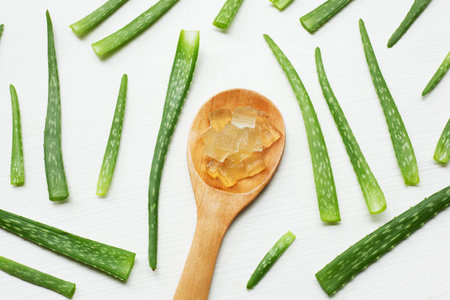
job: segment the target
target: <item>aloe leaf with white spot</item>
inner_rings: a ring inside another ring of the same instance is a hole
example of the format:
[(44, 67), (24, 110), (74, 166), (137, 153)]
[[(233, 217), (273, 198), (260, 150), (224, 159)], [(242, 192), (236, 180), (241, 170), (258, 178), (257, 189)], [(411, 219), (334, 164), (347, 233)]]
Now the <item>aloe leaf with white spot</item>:
[(75, 284), (58, 278), (29, 267), (11, 260), (4, 257), (0, 256), (0, 270), (1, 270), (13, 276), (28, 282), (48, 289), (58, 293), (70, 299), (73, 297), (76, 288)]
[(163, 113), (154, 151), (151, 168), (148, 193), (149, 201), (148, 205), (149, 215), (149, 265), (155, 271), (157, 262), (158, 217), (158, 212), (159, 192), (163, 168), (170, 142), (173, 134), (193, 76), (198, 55), (200, 37), (198, 31), (188, 31), (182, 30), (180, 34), (167, 90)]
[(386, 204), (385, 197), (363, 154), (338, 101), (333, 92), (327, 77), (323, 64), (320, 49), (316, 48), (315, 56), (318, 76), (321, 87), (331, 113), (335, 121), (358, 180), (370, 213), (375, 214), (383, 212), (386, 208)]
[(134, 264), (135, 253), (87, 239), (47, 225), (14, 214), (0, 209), (0, 227), (8, 231), (28, 240), (58, 253), (64, 255), (107, 273), (123, 281), (127, 280)]
[(50, 201), (58, 201), (66, 199), (69, 195), (64, 168), (61, 146), (61, 106), (60, 91), (58, 71), (54, 41), (53, 27), (49, 12), (46, 12), (47, 24), (48, 46), (48, 101), (47, 112), (44, 135), (44, 157), (46, 176)]
[(363, 20), (360, 19), (359, 23), (360, 31), (367, 63), (371, 74), (372, 80), (383, 110), (390, 134), (397, 161), (401, 171), (404, 181), (406, 185), (416, 185), (420, 182), (417, 162), (413, 147), (400, 114), (383, 76), (379, 66), (373, 49), (366, 29)]
[(315, 276), (323, 290), (329, 295), (333, 294), (342, 287), (357, 274), (362, 271), (372, 263), (403, 240), (442, 210), (450, 204), (450, 186), (427, 198), (415, 206), (411, 208), (363, 238), (337, 257), (318, 272)]
[(272, 267), (279, 258), (287, 249), (292, 243), (296, 237), (294, 234), (289, 231), (279, 239), (264, 257), (257, 267), (249, 280), (247, 284), (247, 289), (251, 289), (259, 283), (259, 282)]
[(284, 10), (293, 0), (270, 0), (275, 7), (280, 10)]
[(450, 67), (450, 52), (449, 52), (444, 60), (425, 88), (422, 93), (422, 96), (424, 96), (431, 92), (441, 80), (446, 73)]
[(331, 18), (353, 0), (329, 0), (324, 3), (312, 11), (300, 18), (300, 21), (302, 25), (308, 32), (313, 33), (319, 28), (327, 21)]
[(244, 0), (226, 0), (226, 1), (216, 17), (213, 23), (213, 25), (221, 29), (227, 29), (229, 26), (234, 17), (243, 1)]
[(110, 54), (152, 25), (155, 22), (173, 6), (179, 0), (159, 0), (158, 2), (121, 29), (97, 42), (92, 44), (92, 47), (97, 55), (101, 57), (106, 56)]
[(414, 2), (411, 8), (399, 27), (396, 30), (389, 40), (388, 42), (388, 46), (389, 48), (395, 45), (402, 37), (407, 31), (414, 22), (421, 14), (427, 7), (431, 1), (432, 0), (414, 0)]
[(449, 119), (441, 135), (435, 150), (434, 157), (433, 157), (435, 161), (442, 163), (448, 163), (450, 159), (450, 119)]
[(109, 0), (97, 9), (85, 17), (78, 21), (69, 26), (77, 36), (83, 36), (93, 29), (113, 13), (124, 4), (127, 0)]
[(327, 222), (336, 222), (340, 221), (340, 216), (335, 184), (329, 157), (322, 131), (315, 111), (313, 105), (305, 88), (299, 76), (294, 68), (282, 51), (268, 35), (264, 35), (265, 39), (286, 75), (290, 83), (299, 104), (303, 118), (305, 126), (313, 168), (316, 191), (321, 220)]
[(10, 180), (12, 185), (23, 185), (25, 180), (24, 171), (24, 164), (22, 142), (21, 125), (20, 112), (17, 94), (15, 89), (13, 85), (10, 85), (11, 100), (12, 106), (12, 123), (13, 127), (11, 161)]
[(128, 78), (125, 73), (122, 78), (114, 116), (107, 145), (104, 156), (97, 184), (97, 195), (105, 195), (109, 188), (113, 175), (118, 154), (119, 150), (122, 128), (125, 110), (127, 90), (127, 86)]

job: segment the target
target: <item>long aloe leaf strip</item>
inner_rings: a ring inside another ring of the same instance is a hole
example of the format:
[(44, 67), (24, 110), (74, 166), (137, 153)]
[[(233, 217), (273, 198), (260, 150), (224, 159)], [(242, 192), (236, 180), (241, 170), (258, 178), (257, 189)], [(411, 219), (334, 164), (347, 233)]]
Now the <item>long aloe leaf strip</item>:
[(10, 175), (11, 185), (24, 185), (24, 164), (23, 155), (22, 140), (21, 127), (20, 112), (17, 94), (15, 89), (13, 85), (10, 85), (11, 100), (12, 108), (12, 123), (13, 127), (12, 142), (11, 167)]
[(44, 157), (46, 176), (49, 195), (49, 199), (53, 201), (58, 201), (66, 199), (69, 195), (64, 168), (61, 147), (61, 106), (59, 80), (54, 40), (53, 27), (49, 12), (46, 12), (47, 22), (48, 46), (48, 100), (47, 113), (44, 136)]
[(264, 35), (265, 39), (285, 73), (293, 89), (302, 113), (308, 140), (315, 181), (316, 191), (321, 220), (327, 222), (336, 222), (340, 221), (340, 216), (335, 185), (330, 162), (325, 142), (316, 113), (308, 94), (299, 76), (294, 68), (282, 51), (268, 35)]
[(157, 262), (158, 217), (158, 210), (159, 192), (163, 168), (168, 148), (191, 82), (195, 68), (198, 55), (199, 45), (199, 32), (182, 30), (180, 34), (170, 77), (159, 131), (156, 143), (151, 167), (148, 196), (149, 196), (149, 204), (148, 208), (149, 212), (149, 265), (155, 271)]
[(337, 257), (318, 272), (315, 276), (324, 291), (329, 295), (333, 294), (356, 275), (363, 270), (380, 257), (403, 240), (442, 210), (450, 204), (450, 186), (427, 198), (415, 206), (411, 208), (363, 238)]
[(296, 237), (294, 234), (289, 231), (279, 239), (264, 257), (257, 267), (249, 280), (247, 284), (247, 289), (251, 289), (259, 283), (259, 282), (272, 267), (279, 258), (287, 249), (292, 243)]
[(323, 65), (320, 48), (316, 48), (315, 56), (318, 75), (321, 87), (331, 113), (334, 119), (352, 164), (365, 199), (370, 213), (375, 214), (382, 212), (386, 209), (386, 204), (385, 197), (363, 154), (338, 101), (330, 85)]
[(302, 25), (308, 32), (312, 33), (322, 26), (325, 22), (331, 18), (343, 8), (353, 0), (329, 0), (324, 3), (312, 11), (300, 18), (300, 21)]
[(58, 293), (70, 299), (73, 297), (76, 288), (75, 284), (58, 278), (29, 267), (11, 260), (4, 257), (0, 256), (0, 270), (1, 270), (13, 276), (28, 282), (48, 289)]
[(401, 24), (396, 30), (389, 40), (388, 42), (388, 46), (389, 48), (395, 45), (402, 37), (414, 22), (426, 8), (432, 0), (414, 0), (414, 2), (410, 10)]
[(435, 150), (434, 157), (433, 157), (435, 161), (442, 163), (448, 163), (450, 159), (450, 119), (449, 119), (441, 135)]
[(400, 168), (404, 181), (406, 185), (414, 185), (419, 183), (419, 175), (417, 163), (414, 150), (399, 112), (393, 98), (385, 81), (378, 63), (368, 35), (363, 20), (359, 21), (360, 30), (366, 58), (374, 86), (378, 95), (387, 123), (398, 164)]
[(226, 0), (226, 1), (216, 17), (213, 23), (213, 25), (221, 29), (227, 29), (232, 21), (240, 6), (243, 1), (244, 0)]
[(97, 9), (90, 14), (73, 24), (69, 26), (75, 34), (79, 36), (83, 36), (84, 35), (96, 27), (119, 8), (129, 0), (109, 0)]
[(128, 279), (130, 273), (134, 263), (135, 253), (77, 236), (67, 232), (8, 212), (0, 209), (0, 227), (39, 245), (98, 269), (107, 273), (124, 281)]
[(431, 92), (441, 80), (446, 73), (450, 67), (450, 52), (449, 52), (437, 71), (436, 72), (425, 88), (422, 93), (422, 96), (424, 96)]
[(109, 188), (112, 178), (115, 167), (116, 161), (118, 154), (120, 143), (123, 122), (126, 102), (127, 89), (127, 85), (128, 79), (125, 73), (122, 78), (117, 102), (114, 116), (107, 145), (104, 156), (97, 185), (97, 195), (105, 195)]
[(126, 43), (149, 27), (174, 5), (179, 0), (160, 0), (154, 5), (131, 22), (116, 32), (93, 44), (92, 46), (96, 54), (101, 57), (110, 54)]
[(275, 7), (280, 10), (284, 10), (293, 0), (270, 0)]

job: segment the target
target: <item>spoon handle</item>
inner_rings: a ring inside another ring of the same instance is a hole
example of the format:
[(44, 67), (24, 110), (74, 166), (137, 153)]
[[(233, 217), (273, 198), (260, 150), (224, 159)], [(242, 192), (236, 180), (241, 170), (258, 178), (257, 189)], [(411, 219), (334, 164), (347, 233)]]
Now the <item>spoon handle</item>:
[(197, 224), (193, 240), (188, 257), (173, 300), (207, 300), (216, 261), (220, 246), (229, 224), (220, 221), (216, 218), (202, 217), (200, 214), (197, 219)]

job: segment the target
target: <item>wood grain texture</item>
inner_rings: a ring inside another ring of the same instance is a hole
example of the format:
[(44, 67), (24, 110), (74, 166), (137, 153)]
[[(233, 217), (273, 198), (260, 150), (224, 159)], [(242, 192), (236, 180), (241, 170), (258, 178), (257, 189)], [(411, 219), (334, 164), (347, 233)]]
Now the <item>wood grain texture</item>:
[[(285, 130), (283, 118), (278, 110), (270, 100), (258, 93), (243, 89), (233, 89), (217, 94), (204, 104), (196, 116), (192, 125), (188, 140), (187, 155), (189, 172), (197, 206), (197, 223), (194, 238), (185, 267), (180, 280), (174, 299), (181, 300), (207, 299), (217, 256), (224, 236), (231, 223), (240, 212), (249, 205), (269, 182), (277, 168), (283, 154), (285, 143)], [(214, 179), (206, 173), (207, 158), (203, 153), (203, 142), (200, 136), (210, 127), (209, 120), (209, 112), (225, 107), (231, 109), (248, 106), (267, 113), (269, 119), (282, 134), (279, 140), (270, 147), (264, 150), (264, 161), (267, 169), (256, 175), (239, 181), (235, 185), (227, 189), (218, 178)]]

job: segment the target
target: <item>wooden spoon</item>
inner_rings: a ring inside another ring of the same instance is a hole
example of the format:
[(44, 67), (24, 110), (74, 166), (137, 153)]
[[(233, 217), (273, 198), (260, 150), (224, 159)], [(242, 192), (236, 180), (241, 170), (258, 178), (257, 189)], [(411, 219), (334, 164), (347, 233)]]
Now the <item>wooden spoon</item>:
[[(283, 118), (274, 104), (268, 99), (260, 94), (253, 91), (242, 89), (233, 89), (217, 94), (202, 106), (193, 123), (189, 134), (187, 150), (187, 158), (189, 171), (197, 206), (197, 223), (194, 237), (188, 257), (175, 294), (174, 299), (181, 300), (196, 300), (207, 299), (218, 252), (223, 238), (231, 223), (240, 212), (251, 203), (269, 182), (277, 168), (283, 154), (285, 143), (285, 130)], [(236, 185), (226, 188), (219, 179), (210, 177), (206, 172), (207, 159), (203, 154), (203, 142), (200, 136), (210, 127), (209, 112), (225, 107), (231, 109), (250, 106), (260, 111), (266, 112), (270, 120), (282, 134), (280, 139), (270, 147), (264, 150), (264, 158), (266, 169), (257, 175), (238, 181)]]

